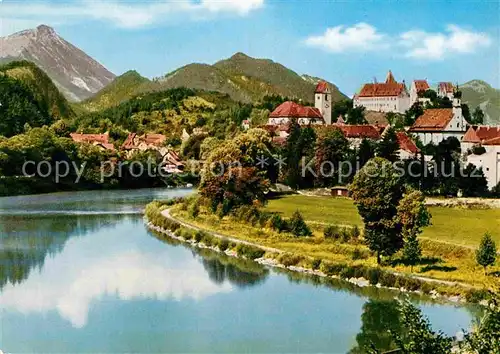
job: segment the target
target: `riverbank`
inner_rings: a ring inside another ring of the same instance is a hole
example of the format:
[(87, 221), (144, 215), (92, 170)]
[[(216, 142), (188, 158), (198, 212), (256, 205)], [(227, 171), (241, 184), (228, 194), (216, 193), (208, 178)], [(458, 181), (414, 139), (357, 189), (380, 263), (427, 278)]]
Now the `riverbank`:
[(276, 240), (272, 242), (256, 242), (248, 238), (242, 238), (224, 231), (220, 232), (193, 220), (187, 220), (176, 215), (171, 215), (170, 209), (157, 202), (147, 206), (146, 213), (148, 227), (169, 237), (199, 247), (206, 247), (230, 256), (250, 259), (267, 266), (290, 270), (296, 272), (335, 279), (341, 279), (360, 287), (366, 287), (370, 286), (421, 295), (426, 294), (435, 299), (442, 298), (456, 303), (473, 302), (480, 302), (484, 297), (484, 291), (477, 287), (459, 282), (428, 278), (424, 276), (414, 276), (360, 262), (347, 263), (339, 261), (334, 262), (331, 257), (312, 257), (305, 253), (290, 253), (287, 247), (273, 247), (268, 244), (281, 244)]

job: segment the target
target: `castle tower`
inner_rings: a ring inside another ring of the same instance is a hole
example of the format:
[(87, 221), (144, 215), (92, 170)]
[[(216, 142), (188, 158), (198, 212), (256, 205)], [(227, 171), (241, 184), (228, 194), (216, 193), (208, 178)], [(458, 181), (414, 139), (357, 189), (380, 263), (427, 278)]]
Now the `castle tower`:
[(327, 83), (321, 80), (317, 85), (315, 91), (315, 107), (320, 110), (326, 125), (332, 125), (332, 111), (331, 92), (329, 87)]

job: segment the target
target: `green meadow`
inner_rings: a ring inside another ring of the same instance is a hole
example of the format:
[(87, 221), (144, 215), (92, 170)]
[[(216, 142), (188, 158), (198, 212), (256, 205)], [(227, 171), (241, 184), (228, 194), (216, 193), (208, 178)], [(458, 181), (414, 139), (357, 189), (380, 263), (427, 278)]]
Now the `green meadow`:
[[(500, 247), (500, 209), (468, 209), (457, 207), (429, 207), (432, 218), (432, 225), (424, 229), (421, 237), (429, 240), (449, 243), (476, 248), (485, 232), (489, 232)], [(270, 200), (266, 206), (266, 210), (280, 213), (286, 217), (290, 217), (294, 211), (299, 210), (307, 221), (322, 224), (357, 225), (362, 227), (362, 221), (352, 200), (347, 198), (317, 197), (298, 195), (286, 195)]]

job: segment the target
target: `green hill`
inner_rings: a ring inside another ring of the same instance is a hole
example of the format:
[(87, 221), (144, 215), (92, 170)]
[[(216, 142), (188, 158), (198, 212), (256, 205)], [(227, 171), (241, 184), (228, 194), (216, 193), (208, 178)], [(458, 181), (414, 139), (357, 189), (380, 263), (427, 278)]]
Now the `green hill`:
[(79, 105), (89, 111), (96, 111), (117, 105), (129, 99), (136, 94), (140, 92), (142, 87), (151, 83), (149, 79), (142, 77), (136, 70), (131, 70), (115, 78), (112, 82), (90, 99), (84, 101)]
[(494, 88), (484, 81), (478, 80), (473, 80), (459, 86), (462, 93), (463, 102), (468, 104), (471, 109), (472, 110), (479, 106), (485, 112), (485, 123), (490, 124), (500, 124), (500, 90)]
[[(301, 76), (282, 65), (267, 59), (258, 59), (252, 58), (242, 53), (238, 53), (229, 58), (218, 62), (213, 65), (196, 63), (184, 66), (160, 78), (149, 81), (135, 72), (129, 72), (119, 77), (111, 84), (80, 105), (87, 110), (93, 111), (114, 106), (138, 94), (156, 91), (162, 91), (182, 87), (209, 92), (214, 91), (229, 95), (233, 100), (245, 103), (250, 103), (258, 101), (267, 95), (277, 95), (301, 99), (305, 102), (313, 102), (315, 85), (321, 79), (305, 75)], [(332, 90), (333, 102), (347, 98), (335, 85), (330, 84)]]
[(21, 133), (24, 129), (25, 124), (35, 127), (50, 124), (56, 120), (69, 118), (75, 116), (72, 108), (64, 97), (46, 74), (34, 64), (26, 61), (16, 61), (0, 67), (0, 135), (9, 136)]

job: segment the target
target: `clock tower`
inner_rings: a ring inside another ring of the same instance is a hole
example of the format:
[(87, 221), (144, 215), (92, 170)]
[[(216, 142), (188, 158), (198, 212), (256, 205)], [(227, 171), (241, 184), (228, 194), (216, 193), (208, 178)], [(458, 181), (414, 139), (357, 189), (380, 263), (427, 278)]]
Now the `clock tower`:
[(332, 125), (332, 120), (331, 118), (332, 114), (332, 109), (331, 92), (329, 87), (327, 83), (321, 80), (317, 85), (315, 91), (315, 107), (319, 109), (322, 115), (326, 125)]

